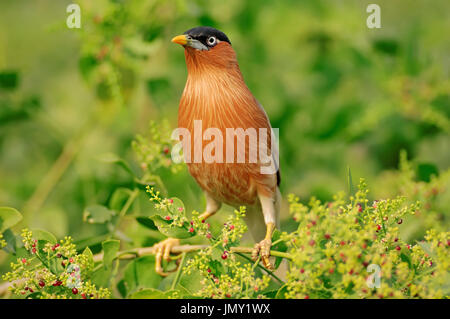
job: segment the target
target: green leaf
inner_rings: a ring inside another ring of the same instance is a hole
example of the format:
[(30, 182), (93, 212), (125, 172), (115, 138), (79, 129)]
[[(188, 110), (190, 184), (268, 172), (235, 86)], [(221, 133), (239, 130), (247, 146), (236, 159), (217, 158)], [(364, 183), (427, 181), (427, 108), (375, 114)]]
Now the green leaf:
[(275, 296), (275, 299), (285, 299), (285, 295), (287, 291), (287, 285), (283, 285), (278, 291)]
[(9, 229), (8, 229), (4, 232), (3, 233), (3, 238), (6, 242), (7, 243), (6, 247), (3, 248), (6, 252), (11, 253), (15, 255), (16, 254), (17, 244), (17, 236)]
[(126, 298), (127, 294), (126, 296), (127, 291), (126, 293), (126, 287), (124, 279), (120, 280), (117, 284), (116, 287), (120, 294), (122, 298)]
[(111, 221), (112, 217), (117, 214), (116, 213), (115, 211), (111, 210), (104, 206), (100, 205), (95, 205), (87, 207), (83, 213), (83, 219), (84, 221), (92, 224), (92, 223), (101, 224)]
[(132, 192), (130, 189), (126, 188), (119, 188), (114, 191), (114, 192), (109, 202), (109, 208), (116, 211), (120, 211), (130, 196)]
[(131, 294), (135, 292), (139, 289), (146, 288), (155, 288), (159, 285), (163, 278), (155, 272), (155, 257), (152, 255), (148, 255), (136, 259), (130, 262), (126, 267), (124, 271), (124, 286), (126, 287), (127, 295)]
[(83, 255), (87, 256), (88, 260), (88, 266), (89, 266), (93, 267), (94, 265), (93, 253), (92, 252), (89, 247), (86, 247), (83, 252), (82, 255)]
[(188, 238), (194, 236), (194, 233), (190, 233), (188, 230), (189, 223), (185, 223), (184, 227), (172, 226), (171, 228), (170, 223), (171, 225), (172, 221), (168, 221), (164, 219), (160, 216), (159, 215), (155, 215), (150, 217), (153, 221), (160, 232), (165, 235), (169, 237), (175, 237), (173, 238), (183, 239)]
[(79, 61), (79, 68), (81, 73), (83, 77), (87, 80), (94, 69), (98, 64), (98, 61), (94, 55), (86, 55), (82, 57), (81, 57)]
[(131, 168), (127, 162), (116, 155), (112, 153), (105, 153), (98, 157), (99, 160), (103, 162), (108, 163), (115, 164), (121, 167), (130, 174), (130, 175), (135, 176), (135, 175)]
[(413, 267), (410, 259), (406, 254), (402, 253), (401, 252), (400, 257), (402, 261), (407, 263), (409, 268), (412, 269)]
[(180, 280), (176, 288), (180, 288), (178, 286), (180, 286), (185, 290), (186, 290), (189, 295), (193, 295), (200, 290), (203, 286), (201, 282), (203, 278), (199, 272), (193, 272), (190, 274), (184, 273)]
[(56, 237), (54, 235), (47, 231), (39, 229), (32, 229), (33, 237), (35, 239), (42, 241), (51, 242), (49, 243), (55, 244), (57, 241)]
[(108, 287), (109, 285), (112, 272), (112, 267), (105, 269), (104, 267), (100, 267), (93, 272), (91, 276), (92, 281), (96, 286), (103, 287)]
[(0, 232), (4, 232), (7, 229), (15, 225), (21, 221), (22, 220), (22, 216), (16, 209), (8, 207), (0, 207)]
[(111, 267), (112, 263), (116, 256), (120, 248), (120, 241), (118, 240), (108, 240), (103, 242), (102, 243), (103, 251), (104, 253), (103, 258), (103, 262), (105, 269)]
[[(285, 242), (283, 241), (281, 241), (271, 247), (271, 249), (275, 251), (286, 252), (288, 248)], [(280, 231), (276, 229), (273, 234), (272, 237), (272, 241), (274, 242), (280, 239), (281, 236), (281, 232)], [(274, 266), (276, 270), (280, 265), (283, 259), (282, 257), (276, 257), (275, 261), (275, 265)]]
[(13, 90), (17, 88), (18, 87), (19, 79), (18, 73), (15, 71), (4, 71), (0, 72), (0, 89), (9, 90)]
[(351, 170), (349, 166), (348, 167), (348, 180), (349, 194), (350, 196), (354, 195), (354, 187), (352, 179)]
[(419, 181), (430, 182), (433, 175), (437, 177), (439, 175), (439, 171), (435, 164), (428, 163), (421, 163), (417, 165), (416, 176)]
[(136, 221), (143, 226), (152, 230), (158, 230), (158, 229), (154, 222), (150, 217), (144, 216), (139, 216), (141, 217), (136, 217)]
[(183, 213), (185, 212), (185, 208), (184, 204), (182, 200), (176, 197), (172, 197), (173, 202), (172, 205), (169, 206), (169, 211), (173, 214), (177, 215), (181, 213), (181, 212)]
[[(90, 237), (89, 237), (75, 241), (74, 243), (76, 246), (78, 251), (84, 250), (86, 247), (90, 247), (92, 249), (93, 245), (94, 246), (101, 246), (101, 243), (110, 237), (110, 233), (106, 233), (101, 235)], [(98, 249), (100, 250), (102, 248), (101, 247)]]
[(151, 288), (148, 288), (141, 290), (134, 293), (128, 296), (129, 299), (167, 299), (168, 297), (166, 293), (157, 289)]

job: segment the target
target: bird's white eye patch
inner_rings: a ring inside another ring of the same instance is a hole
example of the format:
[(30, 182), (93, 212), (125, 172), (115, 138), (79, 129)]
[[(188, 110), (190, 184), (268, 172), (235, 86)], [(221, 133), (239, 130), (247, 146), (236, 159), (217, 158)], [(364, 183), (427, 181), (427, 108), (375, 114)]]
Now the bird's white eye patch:
[(217, 41), (216, 37), (212, 36), (207, 39), (207, 43), (209, 46), (213, 46), (217, 43), (218, 39)]

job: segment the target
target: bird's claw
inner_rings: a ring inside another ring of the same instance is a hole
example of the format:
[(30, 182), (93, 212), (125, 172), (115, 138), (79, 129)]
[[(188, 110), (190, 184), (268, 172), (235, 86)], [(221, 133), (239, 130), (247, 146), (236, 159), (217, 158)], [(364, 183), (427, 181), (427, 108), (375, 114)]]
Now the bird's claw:
[[(172, 247), (179, 245), (180, 242), (179, 239), (173, 238), (168, 238), (154, 245), (154, 249), (156, 250), (156, 256), (155, 271), (161, 276), (165, 277), (169, 275), (169, 273), (165, 272), (162, 266), (162, 261), (163, 259), (167, 261), (171, 260), (170, 259), (170, 255)], [(171, 272), (176, 271), (178, 267), (178, 264), (177, 267), (173, 270), (169, 272)]]
[(271, 239), (265, 239), (255, 245), (253, 250), (252, 253), (252, 258), (255, 262), (258, 258), (259, 255), (264, 266), (270, 270), (274, 268), (269, 259), (270, 255), (270, 251), (272, 244), (272, 243)]

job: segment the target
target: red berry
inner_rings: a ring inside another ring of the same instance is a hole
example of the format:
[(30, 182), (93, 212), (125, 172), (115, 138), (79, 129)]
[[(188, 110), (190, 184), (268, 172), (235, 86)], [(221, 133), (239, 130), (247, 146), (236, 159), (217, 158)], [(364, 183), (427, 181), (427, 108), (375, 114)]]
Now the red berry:
[(190, 221), (190, 225), (193, 225), (195, 223), (192, 221)]
[(65, 266), (65, 262), (63, 261), (62, 260), (61, 264), (64, 268)]
[(212, 234), (211, 233), (207, 233), (206, 236), (209, 240), (210, 239), (212, 238)]
[(211, 269), (208, 268), (207, 272), (210, 273), (211, 273)]
[(180, 212), (184, 211), (183, 210), (183, 207), (179, 207), (178, 210)]
[(358, 204), (358, 212), (362, 212), (363, 210), (361, 204)]
[(314, 221), (311, 222), (314, 227), (317, 223), (316, 222), (316, 221), (312, 220)]
[(36, 252), (36, 248), (32, 248), (32, 253), (35, 254)]
[(354, 271), (352, 268), (349, 272), (350, 276), (351, 275), (355, 272)]
[(171, 217), (169, 216), (165, 216), (165, 219), (168, 221), (172, 220), (171, 219)]
[(309, 243), (310, 246), (314, 246), (315, 245), (315, 241), (314, 240), (310, 240)]
[(310, 298), (307, 294), (304, 298), (305, 299), (309, 299)]
[(27, 261), (27, 259), (26, 258), (22, 258), (22, 263), (24, 263), (24, 265)]
[(190, 233), (193, 233), (194, 232), (194, 228), (192, 226), (189, 230)]
[(71, 257), (69, 260), (69, 263), (73, 263), (74, 261), (73, 257), (72, 259)]
[(78, 294), (78, 289), (77, 288), (73, 288), (72, 291), (73, 294)]
[(401, 247), (400, 246), (396, 246), (395, 250), (396, 249), (398, 251), (402, 250), (401, 249)]
[(324, 236), (326, 240), (327, 238), (327, 240), (331, 238), (332, 237), (328, 234), (325, 234)]
[(332, 274), (334, 273), (334, 269), (329, 269), (329, 273)]
[(39, 283), (39, 285), (42, 289), (45, 285), (45, 282), (41, 280)]
[(231, 298), (231, 294), (228, 294), (227, 292), (226, 296), (227, 298)]
[(224, 251), (221, 257), (221, 258), (225, 260), (226, 258), (227, 260), (227, 256), (228, 252), (226, 251)]
[(31, 288), (29, 288), (29, 292), (32, 293), (35, 291)]
[(81, 296), (83, 299), (86, 299), (86, 297), (85, 293), (82, 293)]
[(394, 242), (397, 242), (398, 240), (398, 238), (396, 238), (395, 237)]
[(344, 246), (346, 244), (345, 241), (341, 241), (340, 244), (342, 246)]
[(304, 273), (306, 271), (303, 269), (304, 268), (300, 269), (300, 273)]
[(229, 229), (230, 227), (230, 230), (232, 230), (236, 227), (234, 225), (230, 225)]
[(381, 230), (381, 225), (378, 225), (376, 226), (377, 230)]

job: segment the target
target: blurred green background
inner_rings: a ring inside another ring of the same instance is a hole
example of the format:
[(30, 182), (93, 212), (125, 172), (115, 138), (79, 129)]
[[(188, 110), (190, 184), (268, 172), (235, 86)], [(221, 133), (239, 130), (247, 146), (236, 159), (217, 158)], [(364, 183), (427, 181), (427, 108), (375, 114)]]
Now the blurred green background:
[[(134, 163), (135, 169), (139, 169), (131, 144), (136, 135), (147, 133), (149, 121), (166, 119), (175, 127), (179, 100), (186, 80), (186, 70), (182, 48), (169, 42), (171, 38), (194, 26), (207, 25), (218, 28), (228, 35), (237, 54), (243, 75), (252, 92), (264, 106), (274, 127), (280, 128), (280, 152), (283, 196), (293, 192), (306, 201), (311, 195), (329, 201), (336, 192), (347, 189), (347, 167), (351, 168), (353, 181), (365, 176), (374, 199), (401, 194), (397, 172), (400, 150), (406, 150), (414, 170), (416, 182), (428, 182), (433, 175), (440, 176), (448, 172), (450, 161), (450, 80), (450, 40), (448, 36), (450, 3), (446, 0), (426, 1), (375, 1), (381, 8), (381, 29), (368, 29), (366, 7), (371, 1), (223, 1), (91, 0), (77, 1), (81, 7), (82, 29), (68, 29), (66, 7), (73, 1), (35, 0), (0, 0), (0, 206), (17, 207), (25, 216), (25, 226), (49, 230), (59, 237), (69, 234), (78, 239), (102, 233), (103, 227), (83, 223), (82, 214), (85, 207), (94, 204), (108, 204), (115, 189), (129, 186), (131, 181), (125, 172), (97, 159), (104, 153), (114, 153)], [(164, 181), (170, 195), (182, 198), (189, 210), (202, 210), (205, 202), (199, 188), (184, 169), (176, 175), (163, 168), (158, 171)], [(444, 198), (435, 204), (447, 229), (450, 204), (449, 191), (444, 189)], [(152, 210), (152, 205), (143, 193), (138, 204), (133, 206), (134, 212)], [(441, 183), (448, 187), (448, 175)], [(0, 253), (0, 265), (7, 255)], [(288, 216), (284, 206), (283, 216)]]

